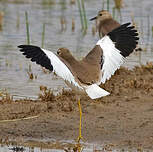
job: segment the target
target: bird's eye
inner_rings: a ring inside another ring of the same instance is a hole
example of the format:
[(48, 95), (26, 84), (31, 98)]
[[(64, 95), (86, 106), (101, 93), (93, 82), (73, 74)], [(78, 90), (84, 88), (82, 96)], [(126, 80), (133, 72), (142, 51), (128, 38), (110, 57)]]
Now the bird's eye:
[(102, 14), (99, 14), (99, 16), (102, 16)]
[(58, 56), (60, 54), (60, 50), (58, 50), (57, 52)]

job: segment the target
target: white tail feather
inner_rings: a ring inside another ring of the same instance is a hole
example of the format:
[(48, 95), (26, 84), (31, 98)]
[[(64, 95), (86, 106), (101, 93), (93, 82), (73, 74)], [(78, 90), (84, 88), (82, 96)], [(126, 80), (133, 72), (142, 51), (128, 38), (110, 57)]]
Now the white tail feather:
[(93, 85), (88, 86), (86, 90), (86, 92), (91, 99), (94, 99), (109, 95), (110, 93), (101, 88), (97, 85), (95, 84), (91, 84)]

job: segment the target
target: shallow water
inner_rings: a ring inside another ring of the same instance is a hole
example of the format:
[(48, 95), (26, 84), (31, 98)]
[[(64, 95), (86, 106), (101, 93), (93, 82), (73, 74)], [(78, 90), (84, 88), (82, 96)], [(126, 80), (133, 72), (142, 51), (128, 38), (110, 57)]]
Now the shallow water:
[[(76, 147), (76, 144), (73, 143), (73, 141), (61, 142), (56, 142), (50, 143), (48, 144), (47, 142), (33, 141), (31, 143), (29, 141), (28, 145), (29, 145), (31, 146), (23, 146), (21, 145), (23, 144), (17, 145), (19, 144), (7, 144), (9, 145), (4, 144), (0, 144), (0, 151), (7, 152), (11, 152), (9, 151), (16, 152), (63, 152), (67, 150), (69, 151), (67, 152), (76, 152), (72, 149)], [(101, 146), (97, 144), (82, 143), (84, 144), (81, 144), (81, 149), (83, 149), (83, 152), (93, 152), (95, 150), (100, 151), (104, 150), (104, 146)], [(29, 144), (32, 144), (34, 142), (35, 144), (35, 146), (33, 146)], [(112, 148), (112, 152), (117, 152), (117, 150), (113, 150)], [(109, 147), (108, 145), (107, 147)]]
[[(64, 152), (64, 150), (58, 149), (44, 149), (46, 148), (42, 149), (44, 148), (32, 147), (33, 148), (29, 147), (22, 147), (20, 146), (16, 148), (16, 147), (8, 146), (2, 146), (4, 147), (0, 147), (0, 150), (3, 152), (12, 152), (10, 151), (15, 152)], [(93, 149), (91, 148), (86, 148), (88, 147), (84, 148), (83, 152), (93, 152)], [(112, 152), (117, 152), (117, 150), (113, 150)], [(20, 148), (20, 151), (16, 151), (19, 150), (17, 148)], [(97, 149), (100, 150), (102, 149)]]
[[(75, 152), (74, 148), (75, 146), (75, 144), (72, 145), (72, 141), (71, 143), (65, 142), (60, 142), (62, 143), (58, 143), (58, 147), (59, 146), (62, 148), (57, 148), (53, 146), (52, 148), (51, 145), (49, 149), (49, 147), (45, 148), (46, 147), (41, 146), (41, 143), (37, 144), (34, 145), (36, 146), (22, 146), (22, 144), (18, 145), (10, 145), (0, 144), (0, 151), (3, 152)], [(106, 145), (102, 145), (85, 143), (81, 145), (82, 152), (109, 152), (107, 151), (116, 152), (122, 152), (120, 151), (127, 152), (131, 151), (134, 152), (139, 152), (140, 150), (140, 149), (132, 148), (124, 147), (126, 148), (115, 148), (114, 145), (110, 144)], [(150, 150), (142, 149), (141, 150), (144, 152), (151, 152)], [(43, 143), (47, 145), (48, 145), (47, 141), (46, 143)], [(66, 145), (69, 144), (71, 145)], [(63, 146), (64, 145), (66, 146)]]
[[(45, 23), (46, 27), (45, 38), (45, 48), (50, 50), (54, 52), (60, 47), (66, 47), (70, 49), (73, 53), (73, 54), (79, 58), (89, 52), (95, 44), (98, 39), (98, 35), (92, 37), (92, 26), (95, 24), (92, 22), (88, 22), (88, 30), (85, 36), (82, 35), (81, 30), (79, 13), (78, 9), (76, 5), (70, 5), (68, 0), (63, 0), (62, 2), (59, 0), (56, 1), (52, 0), (54, 3), (50, 5), (42, 5), (41, 0), (35, 0), (35, 1), (24, 3), (18, 3), (0, 2), (0, 10), (4, 12), (3, 25), (3, 29), (0, 33), (0, 89), (5, 89), (15, 97), (27, 97), (36, 98), (39, 92), (39, 86), (44, 85), (57, 91), (58, 91), (64, 87), (67, 88), (62, 79), (56, 77), (51, 74), (45, 74), (39, 66), (33, 63), (28, 60), (18, 51), (17, 46), (26, 43), (25, 11), (27, 11), (29, 16), (30, 28), (30, 34), (31, 44), (37, 45), (41, 46), (41, 39), (43, 23)], [(148, 51), (143, 51), (140, 56), (139, 53), (131, 55), (127, 60), (126, 64), (123, 65), (131, 68), (136, 65), (144, 64), (147, 62), (153, 61), (153, 49), (151, 28), (153, 25), (153, 13), (152, 0), (129, 0), (127, 4), (126, 0), (124, 3), (124, 8), (121, 10), (122, 14), (122, 23), (131, 21), (131, 14), (135, 15), (134, 16), (134, 20), (138, 26), (140, 33), (140, 46)], [(101, 10), (102, 6), (102, 1), (98, 0), (94, 1), (90, 0), (85, 2), (87, 17), (89, 19), (97, 14), (97, 11)], [(27, 72), (29, 68), (30, 64), (32, 68), (32, 73), (37, 76), (37, 79), (31, 80), (30, 81)], [(65, 18), (67, 27), (65, 31), (61, 31), (61, 26), (60, 21), (60, 17)], [(73, 17), (75, 21), (75, 30), (73, 33), (71, 29), (72, 21)], [(113, 1), (110, 6), (110, 10), (114, 6)]]

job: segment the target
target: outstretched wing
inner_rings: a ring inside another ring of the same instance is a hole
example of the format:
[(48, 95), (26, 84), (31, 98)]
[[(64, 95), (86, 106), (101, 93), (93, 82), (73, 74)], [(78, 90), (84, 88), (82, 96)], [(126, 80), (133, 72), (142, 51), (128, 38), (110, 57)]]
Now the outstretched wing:
[(124, 24), (117, 28), (107, 34), (110, 38), (115, 44), (115, 47), (120, 51), (122, 56), (125, 57), (129, 56), (129, 54), (131, 54), (136, 47), (136, 46), (138, 43), (139, 38), (138, 37), (138, 33), (134, 26), (128, 26), (132, 23), (128, 23)]
[[(110, 79), (111, 75), (113, 75), (116, 70), (120, 68), (120, 67), (124, 62), (125, 58), (131, 53), (132, 53), (138, 43), (138, 39), (139, 41), (137, 30), (134, 29), (134, 26), (130, 26), (129, 27), (130, 23), (126, 23), (108, 33), (108, 34), (98, 41), (96, 45), (100, 46), (101, 50), (99, 48), (98, 51), (102, 51), (101, 62), (98, 64), (101, 64), (101, 69), (102, 73), (101, 80), (102, 83), (105, 83), (106, 80)], [(88, 59), (91, 55), (93, 59), (95, 55), (95, 51), (97, 51), (97, 49), (93, 49), (89, 54), (90, 54), (90, 56), (88, 55), (87, 54), (86, 59)], [(100, 58), (97, 57), (97, 60), (100, 61)], [(95, 60), (91, 61), (94, 62), (95, 62)]]
[(22, 54), (26, 56), (26, 58), (31, 58), (31, 61), (34, 62), (35, 62), (45, 68), (51, 71), (53, 71), (59, 76), (70, 83), (81, 89), (83, 88), (77, 83), (77, 82), (74, 77), (72, 73), (63, 61), (57, 56), (52, 52), (44, 49), (39, 48), (41, 47), (30, 45), (20, 45), (19, 48), (21, 48), (20, 51), (24, 53)]

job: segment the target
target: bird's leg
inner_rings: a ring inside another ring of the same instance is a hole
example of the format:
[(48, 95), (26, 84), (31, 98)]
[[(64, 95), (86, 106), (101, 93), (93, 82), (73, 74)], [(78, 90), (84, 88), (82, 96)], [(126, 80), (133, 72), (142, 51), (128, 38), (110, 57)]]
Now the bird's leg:
[(79, 144), (80, 142), (80, 140), (83, 139), (81, 130), (83, 129), (81, 129), (82, 123), (82, 110), (80, 102), (80, 97), (78, 100), (78, 104), (80, 116), (79, 130), (79, 135), (77, 141)]

